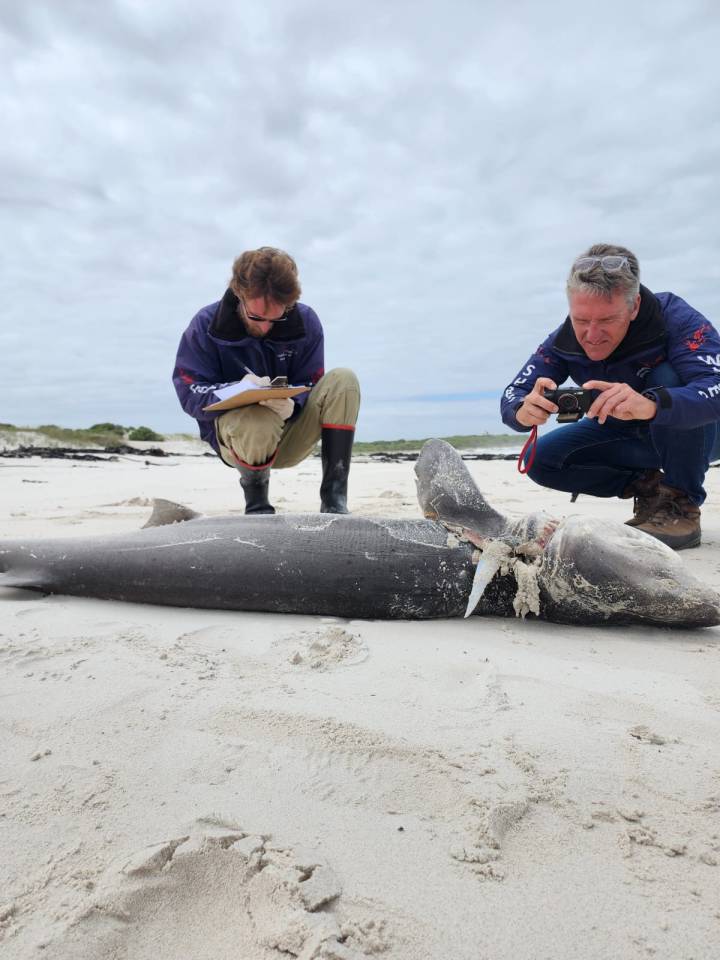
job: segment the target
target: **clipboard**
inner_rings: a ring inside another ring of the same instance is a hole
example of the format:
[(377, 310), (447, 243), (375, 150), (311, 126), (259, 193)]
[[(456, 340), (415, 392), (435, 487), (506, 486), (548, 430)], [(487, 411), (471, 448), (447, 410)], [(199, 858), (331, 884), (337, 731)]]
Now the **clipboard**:
[(227, 410), (260, 402), (262, 400), (286, 398), (291, 398), (311, 389), (311, 386), (302, 385), (298, 386), (276, 387), (262, 387), (255, 389), (246, 390), (210, 405), (203, 407), (203, 410), (211, 412)]

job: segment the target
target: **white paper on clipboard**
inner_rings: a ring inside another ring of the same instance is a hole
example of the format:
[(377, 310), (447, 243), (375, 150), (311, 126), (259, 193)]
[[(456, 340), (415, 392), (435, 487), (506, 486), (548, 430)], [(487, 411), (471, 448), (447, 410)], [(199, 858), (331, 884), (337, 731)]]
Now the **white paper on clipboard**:
[(214, 411), (231, 409), (259, 402), (263, 400), (293, 397), (310, 390), (311, 386), (303, 385), (279, 387), (267, 386), (258, 386), (251, 383), (243, 383), (239, 382), (213, 391), (219, 398), (218, 402), (203, 407), (203, 411)]

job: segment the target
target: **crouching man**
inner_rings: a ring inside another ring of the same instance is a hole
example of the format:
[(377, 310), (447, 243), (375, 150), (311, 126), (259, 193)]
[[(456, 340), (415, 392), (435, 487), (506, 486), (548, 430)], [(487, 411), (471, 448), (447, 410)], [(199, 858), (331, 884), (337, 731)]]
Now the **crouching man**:
[[(220, 301), (200, 309), (181, 337), (172, 380), (184, 411), (198, 421), (200, 434), (228, 465), (239, 470), (247, 514), (276, 512), (269, 501), (269, 471), (296, 465), (311, 454), (321, 439), (322, 473), (319, 510), (326, 513), (347, 513), (347, 488), (355, 426), (360, 404), (360, 389), (355, 373), (345, 368), (324, 372), (324, 333), (314, 309), (298, 301), (301, 292), (296, 264), (288, 254), (270, 246), (243, 252), (234, 262), (229, 287)], [(216, 400), (213, 390), (240, 380), (264, 386), (277, 376), (285, 376), (289, 385), (313, 384), (312, 389), (293, 398), (272, 399), (222, 412), (204, 410)]]
[(569, 316), (539, 347), (503, 394), (501, 405), (502, 421), (519, 432), (545, 423), (559, 409), (543, 392), (560, 386), (568, 378), (595, 395), (584, 419), (563, 425), (538, 439), (535, 458), (527, 473), (536, 483), (554, 489), (603, 497), (634, 498), (634, 516), (627, 522), (677, 550), (701, 544), (700, 508), (706, 497), (703, 482), (720, 428), (720, 337), (709, 321), (674, 293), (654, 293), (640, 284), (638, 259), (625, 247), (601, 244), (590, 247), (572, 264), (567, 283)]

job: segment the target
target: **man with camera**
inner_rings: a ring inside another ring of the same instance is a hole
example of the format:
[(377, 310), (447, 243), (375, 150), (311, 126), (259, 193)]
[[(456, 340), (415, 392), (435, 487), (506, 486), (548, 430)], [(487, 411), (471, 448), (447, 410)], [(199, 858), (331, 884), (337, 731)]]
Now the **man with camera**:
[[(270, 470), (294, 466), (310, 455), (321, 440), (322, 478), (320, 489), (320, 511), (326, 513), (347, 514), (347, 488), (355, 426), (361, 401), (357, 376), (345, 367), (324, 372), (324, 331), (314, 309), (298, 301), (301, 291), (296, 263), (286, 252), (268, 246), (243, 252), (234, 262), (229, 286), (221, 300), (199, 310), (181, 337), (172, 378), (183, 410), (198, 421), (201, 438), (209, 443), (227, 465), (237, 469), (245, 498), (245, 514), (271, 514), (276, 513), (268, 498)], [(312, 386), (312, 390), (292, 397), (276, 397), (226, 411), (210, 410), (216, 390), (238, 382), (267, 388), (272, 380)]]
[[(634, 516), (627, 522), (677, 550), (701, 544), (700, 508), (706, 497), (703, 483), (715, 442), (720, 439), (720, 337), (714, 327), (688, 303), (671, 293), (654, 294), (640, 283), (637, 257), (625, 247), (597, 243), (574, 261), (566, 284), (570, 315), (538, 348), (504, 392), (501, 403), (502, 420), (518, 432), (538, 427), (555, 414), (564, 425), (538, 439), (533, 462), (525, 458), (528, 475), (538, 484), (555, 489), (604, 497), (634, 498)], [(568, 377), (582, 389), (557, 389)]]

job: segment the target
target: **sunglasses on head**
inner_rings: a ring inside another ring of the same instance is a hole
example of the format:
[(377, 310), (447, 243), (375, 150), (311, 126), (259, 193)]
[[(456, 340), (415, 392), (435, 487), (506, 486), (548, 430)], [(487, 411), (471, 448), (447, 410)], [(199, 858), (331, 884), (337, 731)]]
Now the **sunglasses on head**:
[(628, 271), (632, 272), (628, 258), (622, 255), (605, 255), (603, 256), (587, 256), (578, 258), (573, 265), (573, 272), (583, 272), (592, 269), (596, 264), (600, 264), (601, 268), (608, 273), (618, 272), (627, 267)]

